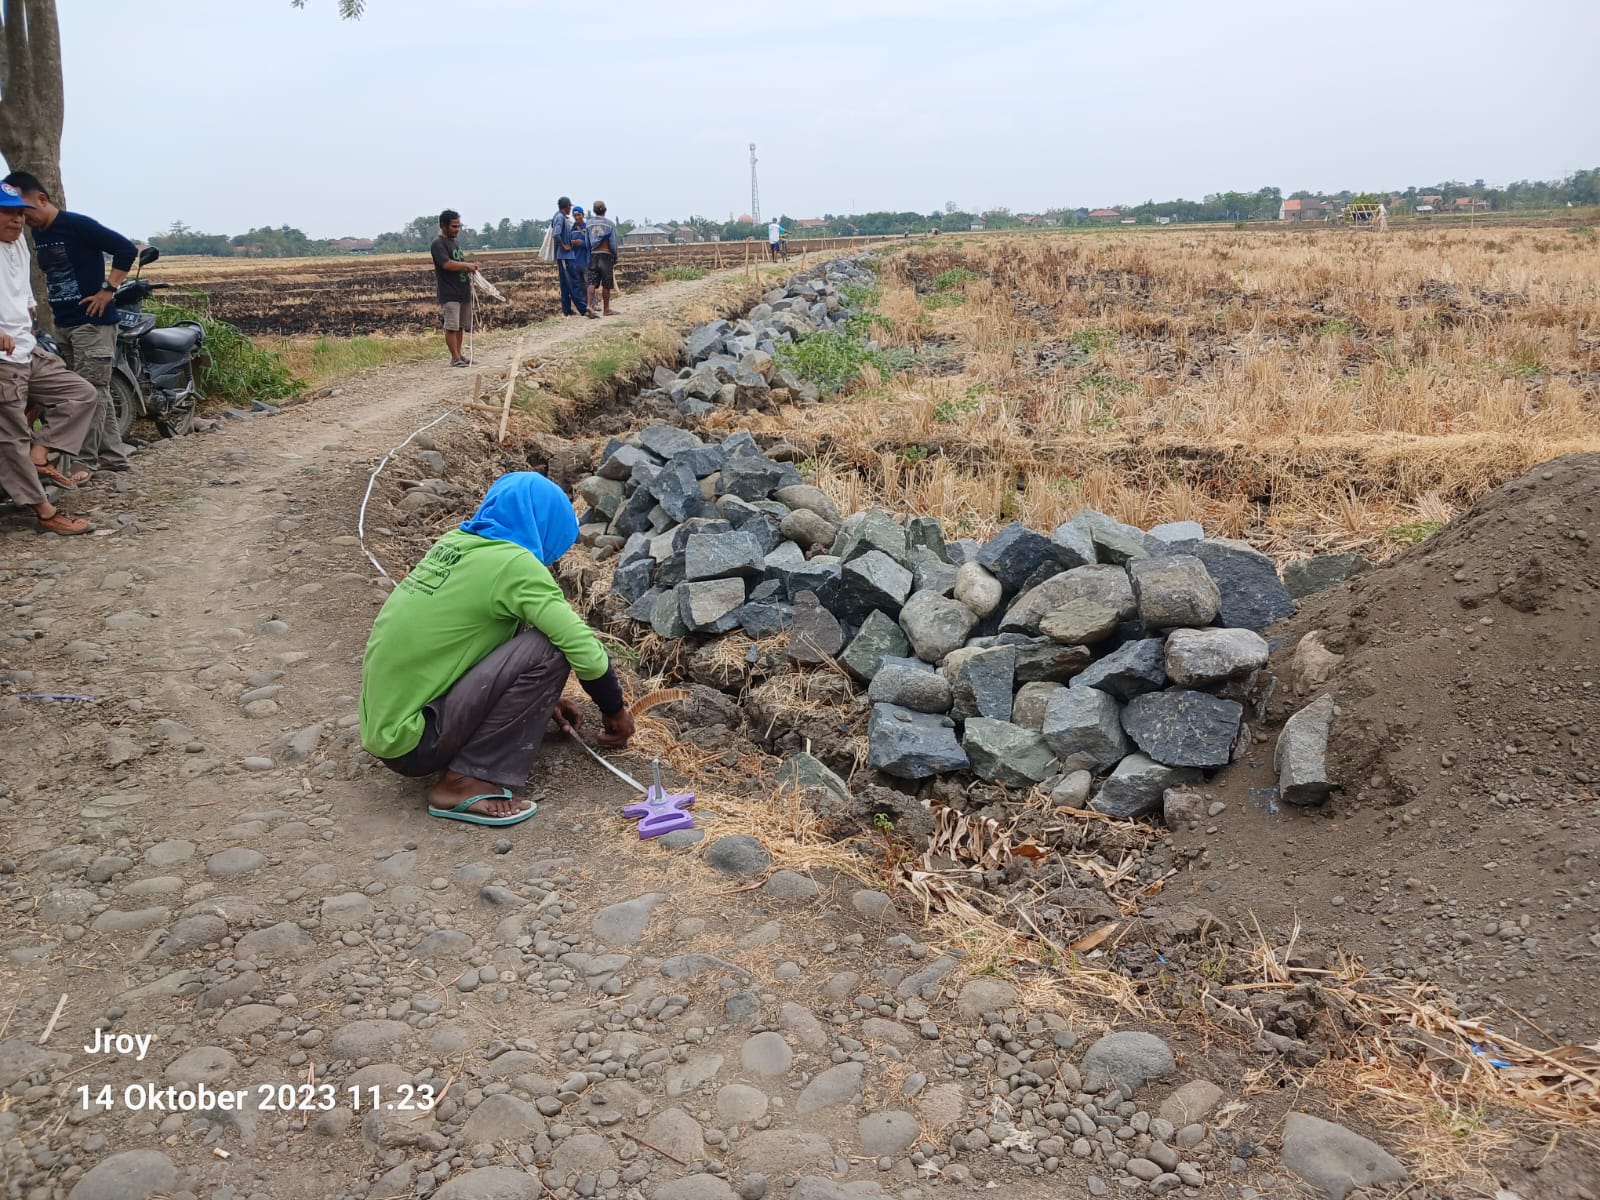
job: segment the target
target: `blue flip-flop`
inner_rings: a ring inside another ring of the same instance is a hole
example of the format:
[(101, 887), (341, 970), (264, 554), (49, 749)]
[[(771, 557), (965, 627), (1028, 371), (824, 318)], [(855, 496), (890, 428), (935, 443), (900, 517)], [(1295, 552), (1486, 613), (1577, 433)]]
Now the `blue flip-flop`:
[(515, 798), (510, 788), (503, 788), (498, 792), (472, 796), (452, 808), (444, 809), (429, 805), (428, 810), (431, 816), (442, 819), (459, 821), (479, 825), (496, 827), (514, 825), (526, 820), (537, 812), (537, 804), (530, 800), (526, 809), (506, 817), (489, 817), (467, 811), (474, 804), (483, 800), (511, 800)]

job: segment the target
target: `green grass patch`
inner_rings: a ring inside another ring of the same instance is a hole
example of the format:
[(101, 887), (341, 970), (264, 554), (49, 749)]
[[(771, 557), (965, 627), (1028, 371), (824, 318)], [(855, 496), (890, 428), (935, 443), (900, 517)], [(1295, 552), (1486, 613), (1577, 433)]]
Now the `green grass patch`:
[(1342, 318), (1335, 318), (1324, 322), (1318, 329), (1319, 336), (1349, 336), (1355, 334), (1355, 327), (1349, 320)]
[(1092, 328), (1077, 331), (1068, 337), (1067, 342), (1086, 355), (1113, 348), (1116, 340), (1115, 334), (1106, 329)]
[(665, 282), (694, 281), (706, 278), (709, 273), (706, 269), (697, 266), (682, 264), (666, 266), (658, 271), (656, 277), (659, 281)]
[(860, 333), (848, 329), (820, 331), (795, 344), (778, 346), (776, 356), (780, 365), (788, 368), (815, 384), (822, 392), (839, 392), (851, 385), (859, 377), (864, 366), (871, 364), (884, 375), (908, 368), (915, 359), (915, 353), (905, 348), (871, 349)]
[(246, 405), (256, 400), (279, 402), (303, 392), (306, 384), (292, 372), (281, 354), (272, 349), (255, 344), (233, 325), (215, 318), (209, 313), (209, 302), (203, 293), (190, 293), (188, 303), (150, 302), (142, 310), (155, 316), (161, 328), (185, 321), (196, 321), (203, 327), (205, 335), (198, 366), (198, 379), (201, 390), (208, 399)]
[(867, 283), (850, 283), (841, 287), (838, 294), (841, 304), (850, 309), (868, 309), (875, 308), (881, 300), (882, 294), (878, 286)]
[(966, 268), (952, 268), (939, 273), (933, 280), (934, 291), (941, 293), (953, 292), (962, 289), (969, 283), (977, 280), (981, 277), (975, 272)]
[(353, 337), (291, 337), (259, 339), (256, 345), (279, 356), (291, 373), (313, 388), (338, 382), (364, 370), (380, 366), (421, 361), (445, 355), (442, 339), (434, 335), (364, 336)]
[(1433, 521), (1424, 521), (1390, 527), (1383, 531), (1383, 537), (1410, 545), (1416, 545), (1437, 533), (1443, 526), (1443, 522)]
[(932, 311), (959, 306), (963, 304), (965, 299), (964, 295), (953, 293), (936, 293), (922, 298), (922, 306), (927, 311)]

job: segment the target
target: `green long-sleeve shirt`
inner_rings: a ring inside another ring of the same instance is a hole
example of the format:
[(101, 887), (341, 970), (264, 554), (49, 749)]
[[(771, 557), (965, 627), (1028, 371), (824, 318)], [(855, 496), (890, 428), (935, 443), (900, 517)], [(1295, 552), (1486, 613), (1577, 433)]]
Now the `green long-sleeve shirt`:
[(532, 553), (517, 545), (455, 530), (443, 536), (386, 600), (377, 617), (365, 651), (359, 729), (365, 749), (381, 758), (396, 758), (416, 748), (424, 731), (423, 707), (446, 692), (466, 671), (516, 634), (521, 622), (538, 629), (564, 654), (579, 681), (599, 680), (610, 671), (609, 658), (592, 630), (571, 607), (551, 573)]

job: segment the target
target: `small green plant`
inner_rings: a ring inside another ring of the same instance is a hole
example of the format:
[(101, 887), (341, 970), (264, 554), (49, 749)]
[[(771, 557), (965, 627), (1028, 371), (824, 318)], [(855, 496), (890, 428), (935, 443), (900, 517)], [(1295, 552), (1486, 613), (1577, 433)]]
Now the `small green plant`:
[(1384, 537), (1411, 545), (1416, 545), (1437, 533), (1443, 526), (1443, 522), (1433, 521), (1422, 521), (1390, 527), (1383, 531)]
[(1080, 377), (1079, 383), (1083, 388), (1096, 393), (1108, 393), (1118, 395), (1131, 394), (1137, 386), (1131, 380), (1118, 376), (1108, 375), (1102, 372), (1090, 372)]
[(968, 283), (977, 281), (980, 277), (977, 273), (966, 268), (952, 268), (939, 273), (933, 280), (933, 287), (936, 292), (945, 293), (957, 291), (964, 288)]
[(676, 264), (664, 267), (656, 274), (659, 280), (665, 282), (683, 282), (699, 280), (707, 277), (709, 272), (705, 269), (697, 266), (682, 264)]
[(841, 286), (838, 293), (841, 304), (850, 309), (865, 309), (874, 308), (881, 300), (881, 289), (870, 283), (851, 283)]
[(892, 832), (894, 828), (893, 818), (886, 812), (879, 811), (872, 814), (872, 822), (875, 829), (884, 833)]
[(1068, 337), (1068, 343), (1085, 354), (1090, 354), (1109, 349), (1115, 344), (1115, 335), (1109, 330), (1092, 328), (1077, 331)]
[(901, 459), (910, 466), (928, 459), (929, 451), (927, 447), (919, 444), (913, 444), (902, 448), (900, 452)]
[(922, 305), (926, 311), (932, 311), (959, 306), (963, 304), (965, 299), (963, 295), (955, 293), (936, 293), (923, 298)]
[(814, 334), (797, 343), (777, 347), (777, 358), (780, 364), (793, 370), (826, 392), (838, 392), (853, 383), (865, 365), (876, 362), (878, 356), (859, 338), (837, 330), (825, 330)]
[(1335, 318), (1324, 322), (1318, 329), (1319, 336), (1349, 336), (1355, 334), (1355, 327), (1349, 320), (1342, 318)]
[(1521, 346), (1513, 355), (1511, 359), (1503, 368), (1504, 375), (1526, 379), (1533, 378), (1546, 373), (1547, 369), (1535, 347)]
[(201, 292), (192, 292), (187, 303), (151, 302), (143, 309), (156, 317), (158, 326), (164, 327), (185, 321), (198, 322), (204, 330), (204, 342), (199, 361), (198, 379), (201, 391), (208, 397), (244, 405), (257, 400), (280, 402), (303, 391), (306, 384), (294, 376), (278, 353), (254, 344), (235, 325), (216, 319), (210, 314), (208, 298)]

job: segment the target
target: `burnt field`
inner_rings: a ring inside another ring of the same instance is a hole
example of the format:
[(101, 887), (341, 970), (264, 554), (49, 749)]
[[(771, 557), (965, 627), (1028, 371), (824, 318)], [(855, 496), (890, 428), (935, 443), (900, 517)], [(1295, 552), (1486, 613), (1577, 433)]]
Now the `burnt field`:
[[(249, 336), (415, 334), (435, 330), (439, 322), (431, 263), (425, 254), (268, 260), (239, 260), (192, 257), (165, 259), (151, 267), (149, 277), (173, 288), (162, 298), (187, 302), (181, 293), (200, 293), (214, 316), (234, 324)], [(498, 288), (507, 302), (485, 301), (479, 305), (478, 330), (515, 327), (543, 319), (559, 312), (559, 291), (555, 265), (540, 262), (536, 250), (476, 252), (469, 257), (482, 264), (484, 278)], [(693, 244), (624, 250), (616, 271), (621, 295), (657, 280), (663, 270), (673, 267), (717, 270), (765, 260), (765, 244), (735, 242)], [(838, 249), (871, 239), (830, 239), (804, 243), (809, 254)], [(791, 250), (791, 259), (799, 261), (799, 246)]]

